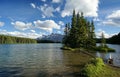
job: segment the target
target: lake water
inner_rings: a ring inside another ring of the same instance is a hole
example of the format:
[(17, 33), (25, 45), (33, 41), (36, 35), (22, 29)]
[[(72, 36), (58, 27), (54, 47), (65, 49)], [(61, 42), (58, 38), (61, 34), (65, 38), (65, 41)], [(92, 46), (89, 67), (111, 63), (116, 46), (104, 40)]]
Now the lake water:
[(111, 54), (111, 58), (113, 58), (113, 65), (115, 66), (119, 66), (120, 68), (120, 45), (106, 44), (111, 48), (112, 48), (116, 50), (115, 52), (103, 53), (101, 53), (97, 52), (96, 55), (97, 56), (102, 58), (106, 60), (107, 58), (108, 60)]
[(63, 54), (61, 50), (60, 51), (61, 44), (10, 44), (12, 45), (8, 44), (9, 45), (5, 44), (6, 45), (2, 44), (4, 45), (0, 45), (0, 77), (41, 77), (47, 75), (46, 72), (51, 73), (49, 72), (57, 71), (61, 69), (66, 69), (61, 67), (64, 67), (64, 64), (62, 64), (63, 58)]
[[(83, 56), (87, 56), (83, 54), (70, 52), (66, 51), (63, 51), (59, 48), (62, 47), (62, 44), (1, 44), (0, 47), (0, 77), (64, 77), (75, 77), (76, 73), (75, 75), (74, 72), (78, 71), (79, 73), (80, 69), (79, 67), (82, 62), (84, 62), (84, 60), (82, 61), (80, 57)], [(89, 57), (88, 58), (89, 60)]]
[[(84, 54), (69, 52), (60, 50), (60, 47), (62, 47), (62, 44), (1, 44), (0, 47), (0, 77), (75, 77), (73, 73), (73, 72), (80, 71), (80, 63), (84, 62), (86, 60), (82, 60), (82, 57), (86, 57), (86, 59), (91, 59)], [(114, 65), (120, 65), (120, 46), (118, 45), (108, 45), (111, 47), (115, 49), (116, 49), (116, 51), (115, 53), (111, 53), (113, 58), (115, 59), (114, 63), (116, 64)], [(108, 58), (106, 57), (110, 54), (108, 53), (96, 53), (96, 55), (103, 57), (104, 57)]]

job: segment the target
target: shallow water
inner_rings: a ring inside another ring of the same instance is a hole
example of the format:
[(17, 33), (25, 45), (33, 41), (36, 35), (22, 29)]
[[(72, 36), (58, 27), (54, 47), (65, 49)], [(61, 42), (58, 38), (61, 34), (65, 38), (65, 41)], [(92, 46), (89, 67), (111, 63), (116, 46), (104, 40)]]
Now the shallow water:
[(120, 67), (120, 45), (106, 44), (111, 48), (112, 48), (116, 50), (115, 52), (104, 53), (100, 53), (98, 52), (97, 51), (96, 56), (100, 57), (104, 59), (109, 59), (110, 55), (111, 55), (112, 60), (113, 58), (113, 65), (118, 66)]
[[(0, 46), (0, 77), (64, 77), (74, 77), (78, 75), (79, 75), (80, 67), (81, 67), (80, 64), (85, 62), (86, 61), (81, 59), (87, 56), (79, 53), (74, 53), (60, 50), (60, 47), (62, 47), (62, 44), (3, 44), (1, 45)], [(89, 57), (88, 58), (89, 60)], [(87, 61), (87, 58), (86, 59)]]

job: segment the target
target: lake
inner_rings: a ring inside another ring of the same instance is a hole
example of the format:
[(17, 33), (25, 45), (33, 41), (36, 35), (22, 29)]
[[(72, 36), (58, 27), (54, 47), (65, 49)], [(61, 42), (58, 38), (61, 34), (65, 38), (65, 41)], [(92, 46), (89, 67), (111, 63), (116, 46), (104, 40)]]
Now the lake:
[[(85, 62), (85, 61), (90, 59), (90, 57), (85, 55), (85, 54), (75, 52), (77, 53), (75, 53), (61, 50), (60, 47), (62, 47), (62, 44), (50, 44), (45, 43), (47, 44), (1, 44), (0, 47), (0, 77), (74, 77), (76, 76), (76, 72), (79, 72), (81, 67), (80, 64)], [(120, 45), (108, 45), (111, 47), (117, 50), (116, 51), (115, 53), (96, 53), (96, 55), (103, 58), (108, 58), (106, 57), (110, 55), (108, 54), (112, 54), (112, 56), (115, 60), (114, 59), (114, 64), (119, 66), (120, 64)], [(86, 58), (86, 60), (82, 60), (84, 59), (85, 56)]]
[(75, 53), (67, 51), (63, 51), (59, 48), (62, 47), (62, 44), (52, 44), (48, 43), (50, 44), (1, 44), (0, 47), (0, 77), (64, 77), (75, 77), (76, 73), (75, 75), (74, 72), (79, 72), (80, 70), (79, 66), (80, 67), (81, 67), (80, 64), (85, 62), (85, 60), (80, 60), (85, 56), (86, 56), (86, 60), (91, 58), (89, 57), (89, 55), (87, 59), (87, 55), (81, 53)]

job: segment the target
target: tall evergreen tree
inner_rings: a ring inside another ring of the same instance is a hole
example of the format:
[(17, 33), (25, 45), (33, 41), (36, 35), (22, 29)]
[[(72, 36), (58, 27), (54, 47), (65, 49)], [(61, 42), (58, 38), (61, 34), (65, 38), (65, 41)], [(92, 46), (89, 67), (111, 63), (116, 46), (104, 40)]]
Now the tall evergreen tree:
[(94, 29), (95, 31), (94, 23), (95, 22), (91, 21), (90, 28), (90, 33), (89, 31), (90, 37), (90, 46), (89, 47), (91, 48), (96, 46), (95, 36), (96, 38), (95, 34)]
[(65, 25), (64, 34), (65, 32), (65, 37), (64, 37), (62, 42), (67, 46), (68, 44), (68, 37), (70, 29), (70, 23), (69, 23)]
[(101, 46), (104, 47), (106, 46), (106, 42), (103, 31), (102, 33), (101, 38)]
[(76, 37), (77, 31), (76, 24), (77, 20), (75, 12), (75, 10), (73, 10), (73, 13), (71, 26), (70, 32), (68, 36), (68, 40), (69, 42), (68, 43), (70, 47), (75, 48), (77, 44), (76, 39), (78, 38)]

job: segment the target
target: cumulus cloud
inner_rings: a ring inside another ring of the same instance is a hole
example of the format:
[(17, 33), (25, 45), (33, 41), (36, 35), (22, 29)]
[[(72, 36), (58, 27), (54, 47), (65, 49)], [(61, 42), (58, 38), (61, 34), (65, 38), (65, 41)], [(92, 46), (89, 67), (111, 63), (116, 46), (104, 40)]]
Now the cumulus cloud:
[(65, 24), (61, 21), (60, 20), (58, 24), (53, 20), (48, 20), (40, 21), (42, 20), (37, 20), (32, 22), (27, 23), (20, 21), (11, 22), (11, 23), (16, 29), (24, 31), (29, 29), (31, 31), (29, 32), (35, 33), (35, 30), (31, 30), (36, 28), (37, 30), (37, 28), (45, 31), (51, 33), (53, 32), (53, 29), (60, 30), (61, 26)]
[(6, 30), (0, 30), (0, 34), (13, 36), (19, 37), (30, 38), (35, 39), (42, 36), (42, 34), (40, 33), (32, 32), (24, 33), (26, 32), (21, 32), (17, 31), (9, 32)]
[(96, 37), (99, 38), (101, 38), (102, 32), (104, 34), (105, 38), (109, 38), (112, 37), (112, 36), (117, 34), (118, 33), (110, 34), (109, 34), (105, 31), (101, 29), (99, 29), (96, 33)]
[(42, 12), (44, 16), (49, 17), (53, 17), (54, 15), (53, 16), (54, 8), (50, 6), (49, 6), (46, 4), (43, 5), (45, 6), (40, 6), (40, 8), (39, 8)]
[(4, 22), (0, 22), (0, 27), (4, 26), (5, 23)]
[(37, 8), (37, 9), (41, 11), (42, 13), (42, 18), (50, 17), (54, 17), (54, 14), (52, 13), (59, 12), (60, 12), (60, 7), (53, 8), (55, 7), (51, 6), (50, 6), (46, 4), (44, 4), (44, 5), (39, 7), (38, 5)]
[(30, 5), (33, 7), (31, 8), (36, 8), (36, 5), (34, 3), (30, 3)]
[(43, 30), (48, 31), (51, 33), (53, 30), (54, 29), (60, 29), (60, 26), (52, 20), (44, 20), (46, 21), (36, 20), (38, 21), (34, 21), (35, 27), (39, 28)]
[(64, 25), (64, 22), (60, 21), (59, 22), (58, 24), (62, 26)]
[(119, 26), (120, 28), (120, 10), (116, 10), (118, 11), (115, 11), (111, 14), (106, 17), (107, 20), (106, 20), (102, 23), (106, 25)]
[(73, 15), (72, 14), (74, 8), (76, 11), (77, 12), (83, 12), (85, 16), (92, 16), (93, 17), (94, 16), (95, 17), (99, 15), (97, 14), (98, 8), (99, 0), (66, 0), (66, 3), (64, 9), (61, 14), (62, 17)]
[(22, 30), (26, 30), (31, 28), (32, 27), (32, 23), (26, 23), (19, 21), (15, 21), (17, 22), (11, 22), (11, 24), (15, 26), (16, 29)]
[(52, 0), (52, 3), (60, 3), (61, 0)]

